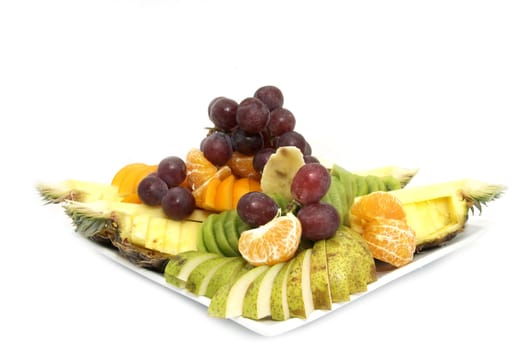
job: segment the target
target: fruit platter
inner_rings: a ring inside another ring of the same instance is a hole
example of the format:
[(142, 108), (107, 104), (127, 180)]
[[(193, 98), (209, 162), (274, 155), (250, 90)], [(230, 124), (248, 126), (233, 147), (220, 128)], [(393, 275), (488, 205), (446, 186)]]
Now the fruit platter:
[(507, 191), (505, 185), (464, 178), (453, 181), (412, 186), (411, 180), (418, 174), (418, 170), (389, 165), (379, 168), (357, 171), (321, 158), (296, 127), (296, 117), (284, 104), (284, 95), (277, 86), (267, 85), (259, 88), (249, 97), (239, 101), (223, 96), (213, 98), (208, 106), (209, 123), (202, 139), (187, 148), (184, 154), (163, 155), (157, 164), (147, 164), (139, 160), (110, 170), (112, 181), (108, 183), (93, 182), (88, 179), (71, 179), (38, 183), (36, 188), (44, 203), (62, 206), (76, 233), (105, 255), (155, 282), (204, 305), (210, 317), (229, 319), (263, 335), (275, 335), (309, 323), (406, 274), (470, 242), (484, 227), (468, 223), (470, 216)]

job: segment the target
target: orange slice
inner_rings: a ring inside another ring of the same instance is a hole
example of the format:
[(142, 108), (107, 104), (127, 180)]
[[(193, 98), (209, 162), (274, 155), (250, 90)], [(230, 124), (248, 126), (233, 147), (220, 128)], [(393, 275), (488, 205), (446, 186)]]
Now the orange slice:
[(390, 219), (405, 220), (406, 215), (399, 199), (394, 195), (388, 192), (378, 191), (363, 196), (356, 199), (350, 210), (350, 221), (353, 229), (358, 232), (362, 232), (363, 226), (370, 221), (376, 218), (385, 218)]
[(416, 242), (415, 233), (407, 223), (403, 220), (379, 218), (371, 221), (365, 226), (362, 234), (374, 258), (392, 265), (398, 267), (408, 264), (413, 260), (416, 247)]
[(264, 225), (242, 232), (239, 239), (238, 246), (240, 253), (244, 259), (254, 266), (271, 265), (290, 260), (295, 254), (300, 243), (301, 235), (301, 224), (294, 214), (290, 213), (277, 217)]
[(214, 211), (218, 211), (216, 207), (216, 202), (217, 190), (219, 185), (223, 180), (231, 175), (231, 169), (227, 166), (223, 166), (218, 170), (202, 184), (192, 192), (196, 203), (196, 206), (202, 209)]
[(209, 161), (199, 149), (191, 149), (187, 154), (185, 161), (187, 169), (187, 177), (189, 185), (193, 190), (197, 189), (213, 176), (215, 175), (218, 170), (216, 166)]
[(234, 175), (240, 178), (246, 178), (259, 179), (261, 175), (254, 169), (253, 164), (253, 160), (254, 156), (246, 155), (236, 151), (235, 150), (226, 165), (230, 167)]

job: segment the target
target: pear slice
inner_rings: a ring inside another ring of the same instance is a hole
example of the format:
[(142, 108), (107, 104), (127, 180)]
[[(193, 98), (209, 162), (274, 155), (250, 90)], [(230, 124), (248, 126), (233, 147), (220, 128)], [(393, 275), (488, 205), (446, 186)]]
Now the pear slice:
[(244, 298), (248, 288), (260, 275), (266, 272), (270, 267), (266, 265), (262, 265), (251, 269), (240, 276), (233, 282), (224, 285), (218, 289), (211, 299), (208, 309), (208, 314), (213, 317), (226, 318), (234, 318), (242, 315)]
[(377, 274), (375, 260), (364, 239), (360, 234), (352, 230), (351, 228), (342, 226), (344, 227), (339, 228), (333, 239), (340, 241), (348, 246), (348, 252), (347, 256), (351, 259), (351, 273), (350, 294), (366, 291), (367, 285), (377, 280)]
[(196, 251), (186, 251), (176, 255), (169, 260), (164, 271), (164, 275), (166, 282), (181, 288), (185, 287), (186, 282), (189, 275), (196, 266), (205, 261), (220, 256), (216, 254)]
[(244, 271), (244, 269), (247, 264), (243, 258), (239, 257), (235, 257), (230, 261), (228, 262), (215, 272), (211, 277), (206, 289), (205, 296), (212, 298), (212, 297), (220, 287), (226, 284), (231, 283), (234, 278), (240, 274), (240, 271)]
[(312, 249), (311, 262), (311, 289), (314, 309), (323, 310), (331, 310), (332, 304), (327, 262), (326, 251), (326, 240), (320, 240), (315, 242)]
[(311, 261), (312, 249), (311, 248), (300, 251), (293, 259), (291, 268), (287, 282), (287, 299), (290, 315), (292, 317), (306, 319), (314, 309), (311, 287)]
[(299, 168), (305, 164), (302, 152), (296, 146), (287, 146), (285, 147), (279, 147), (270, 157), (263, 169), (260, 182), (262, 192), (268, 195), (282, 195), (286, 200), (290, 200), (293, 198), (291, 192), (291, 183)]
[(275, 279), (274, 279), (271, 291), (271, 319), (279, 321), (290, 319), (290, 315), (287, 300), (287, 283), (288, 277), (292, 264), (291, 265), (292, 260), (288, 260), (282, 267)]
[(285, 264), (285, 262), (279, 263), (272, 266), (264, 273), (259, 276), (248, 288), (244, 298), (243, 305), (242, 316), (257, 320), (271, 316), (271, 294), (274, 280)]
[(350, 263), (351, 261), (347, 256), (348, 252), (347, 247), (344, 243), (337, 240), (333, 238), (326, 240), (326, 251), (328, 274), (332, 302), (336, 303), (350, 301), (350, 293), (351, 267)]
[(200, 296), (205, 294), (209, 283), (212, 277), (216, 271), (229, 262), (233, 260), (233, 258), (220, 256), (215, 258), (209, 259), (196, 266), (196, 268), (190, 273), (186, 282), (185, 287), (188, 291), (192, 293)]

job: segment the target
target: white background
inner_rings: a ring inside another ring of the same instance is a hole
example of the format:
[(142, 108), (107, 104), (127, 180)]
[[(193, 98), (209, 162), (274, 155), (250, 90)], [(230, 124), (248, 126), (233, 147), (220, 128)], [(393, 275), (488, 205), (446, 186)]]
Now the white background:
[[(102, 1), (6, 1), (0, 3), (0, 97), (2, 173), (2, 200), (0, 318), (0, 348), (178, 348), (182, 346), (245, 348), (331, 347), (397, 349), (491, 346), (510, 349), (525, 348), (525, 269), (526, 233), (523, 179), (525, 164), (525, 127), (520, 125), (527, 115), (527, 12), (521, 1), (145, 1), (106, 0)], [(189, 147), (197, 147), (209, 122), (206, 112), (209, 101), (220, 94), (240, 101), (267, 83), (279, 86), (285, 95), (285, 105), (297, 116), (297, 128), (312, 144), (315, 154), (323, 155), (353, 170), (392, 164), (420, 169), (415, 184), (469, 177), (508, 185), (508, 193), (468, 221), (485, 227), (483, 235), (467, 247), (306, 326), (275, 338), (260, 337), (229, 321), (209, 318), (205, 308), (131, 273), (93, 251), (73, 234), (69, 221), (58, 207), (44, 206), (33, 187), (39, 181), (58, 181), (69, 178), (109, 182), (117, 168), (130, 161), (156, 162), (168, 155), (184, 156)]]

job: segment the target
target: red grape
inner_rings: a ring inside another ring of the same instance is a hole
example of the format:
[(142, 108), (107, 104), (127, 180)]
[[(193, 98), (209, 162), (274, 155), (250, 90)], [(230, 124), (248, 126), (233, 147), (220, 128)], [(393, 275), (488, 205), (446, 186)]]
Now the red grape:
[(216, 97), (209, 105), (209, 118), (213, 123), (216, 128), (225, 131), (229, 131), (234, 128), (237, 124), (236, 117), (238, 107), (238, 103), (231, 99), (224, 97)]
[(206, 137), (201, 144), (201, 149), (205, 157), (212, 163), (217, 166), (222, 166), (226, 164), (231, 157), (233, 152), (232, 144), (230, 136), (225, 133), (221, 132), (214, 132)]
[(317, 202), (325, 195), (328, 190), (331, 183), (331, 176), (328, 170), (324, 166), (319, 163), (309, 163), (303, 165), (297, 172), (293, 178), (291, 186), (291, 192), (295, 200), (301, 204), (305, 205)]
[(301, 223), (302, 231), (302, 237), (311, 240), (318, 240), (331, 238), (336, 232), (340, 224), (340, 217), (335, 207), (327, 203), (317, 202), (302, 207), (297, 213), (297, 217)]
[(282, 106), (284, 102), (284, 98), (282, 93), (280, 89), (275, 86), (268, 85), (270, 86), (263, 86), (256, 90), (254, 96), (266, 104), (270, 111), (271, 111)]
[(244, 194), (239, 200), (237, 206), (237, 213), (243, 221), (252, 227), (255, 227), (263, 225), (272, 220), (278, 214), (278, 206), (272, 198), (262, 192), (255, 192), (257, 191)]
[(263, 169), (265, 166), (270, 157), (275, 151), (275, 149), (267, 147), (263, 148), (254, 155), (253, 160), (253, 167), (257, 172), (262, 173)]
[(231, 135), (233, 150), (241, 153), (247, 155), (253, 155), (262, 148), (263, 144), (263, 138), (261, 134), (251, 134), (244, 131), (240, 129), (236, 129), (238, 130), (233, 131)]
[(160, 205), (163, 198), (168, 191), (168, 187), (167, 183), (162, 180), (159, 176), (152, 174), (142, 179), (139, 183), (137, 191), (139, 197), (144, 204), (151, 206), (155, 206)]
[(270, 114), (269, 109), (262, 101), (254, 97), (250, 97), (245, 99), (239, 104), (236, 117), (236, 120), (240, 129), (253, 134), (261, 132), (267, 125), (269, 120)]
[(295, 146), (300, 149), (300, 150), (304, 155), (308, 149), (307, 143), (304, 137), (299, 133), (295, 131), (290, 131), (285, 133), (278, 137), (278, 140), (275, 147)]
[(180, 158), (176, 156), (170, 156), (161, 160), (158, 166), (157, 175), (165, 182), (166, 182), (169, 188), (178, 186), (185, 180), (186, 176), (186, 166), (185, 161)]
[(180, 220), (184, 219), (190, 215), (194, 211), (195, 207), (195, 200), (190, 190), (186, 188), (182, 187), (174, 187), (168, 190), (168, 191), (162, 199), (161, 203), (164, 213), (170, 218), (176, 220)]
[(292, 112), (287, 109), (279, 107), (275, 109), (270, 113), (270, 117), (268, 125), (269, 132), (274, 136), (279, 136), (287, 132), (294, 130), (296, 122), (296, 120)]

